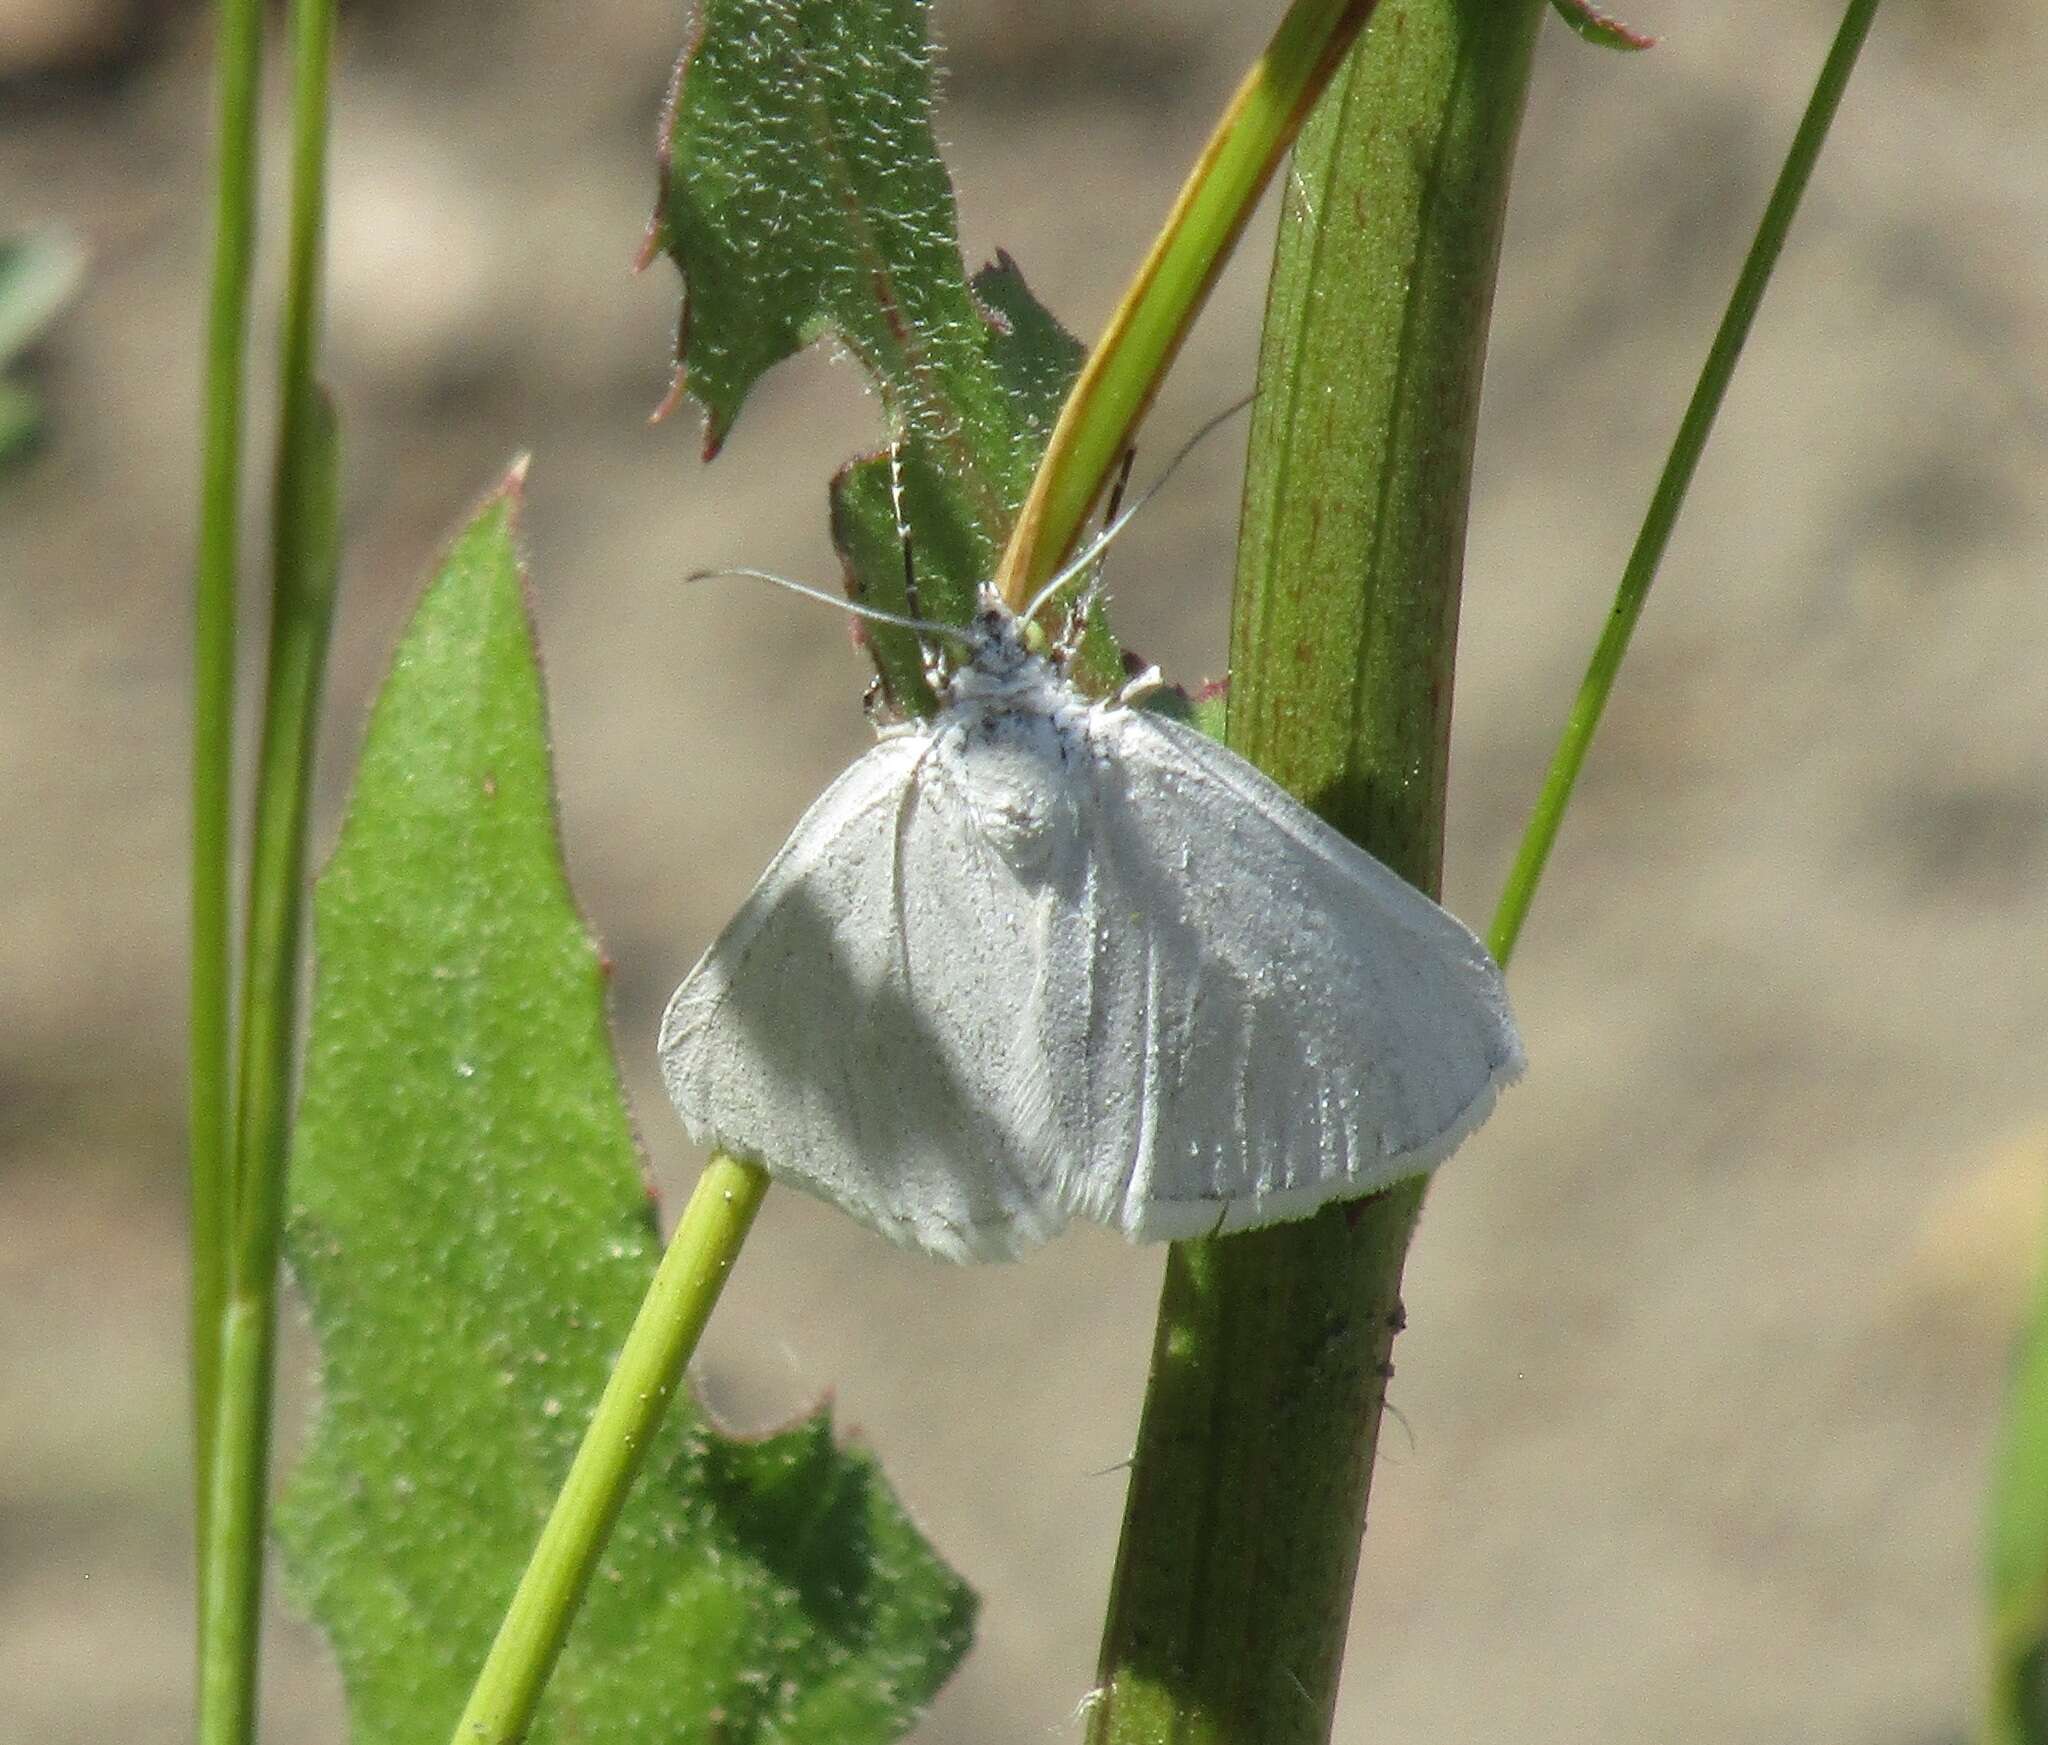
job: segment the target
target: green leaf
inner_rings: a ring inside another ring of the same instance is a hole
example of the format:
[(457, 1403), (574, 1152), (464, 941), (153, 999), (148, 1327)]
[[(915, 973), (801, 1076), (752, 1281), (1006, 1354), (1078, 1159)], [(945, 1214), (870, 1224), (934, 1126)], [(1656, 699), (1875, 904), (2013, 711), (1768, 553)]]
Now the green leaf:
[[(341, 843), (317, 890), (315, 1011), (294, 1157), (290, 1249), (321, 1342), (323, 1406), (278, 1518), (296, 1589), (329, 1632), (343, 1665), (357, 1745), (447, 1737), (657, 1261), (657, 1231), (607, 1032), (604, 967), (572, 903), (556, 840), (544, 707), (515, 543), (517, 474), (456, 540), (417, 612), (375, 709)], [(886, 1741), (905, 1727), (965, 1652), (973, 1601), (910, 1527), (868, 1455), (835, 1448), (824, 1412), (762, 1442), (723, 1439), (679, 1401), (625, 1507), (544, 1702), (534, 1740)]]
[(932, 56), (924, 0), (707, 0), (681, 63), (664, 137), (663, 192), (654, 234), (684, 272), (687, 294), (679, 345), (682, 386), (707, 409), (711, 447), (721, 442), (746, 393), (765, 370), (829, 333), (837, 334), (875, 377), (905, 428), (919, 431), (965, 468), (991, 515), (1000, 515), (1001, 474), (1020, 457), (974, 439), (1011, 423), (986, 341), (986, 321), (960, 270), (953, 193), (932, 134)]
[(1641, 51), (1655, 46), (1657, 38), (1634, 29), (1621, 20), (1598, 10), (1587, 0), (1552, 0), (1553, 9), (1573, 31), (1585, 40), (1598, 46), (1625, 51)]
[[(932, 133), (933, 60), (924, 0), (705, 0), (694, 39), (681, 60), (664, 134), (661, 199), (649, 240), (673, 258), (686, 283), (675, 384), (706, 409), (706, 454), (716, 453), (751, 386), (773, 365), (826, 336), (838, 338), (876, 383), (900, 474), (893, 483), (885, 456), (852, 463), (834, 483), (832, 518), (853, 593), (889, 610), (905, 604), (897, 504), (911, 533), (922, 613), (957, 623), (972, 613), (977, 585), (990, 576), (1081, 358), (1080, 346), (1037, 304), (1007, 256), (966, 280), (958, 248), (953, 192)], [(885, 687), (903, 708), (929, 707), (914, 638), (877, 630), (874, 649)]]

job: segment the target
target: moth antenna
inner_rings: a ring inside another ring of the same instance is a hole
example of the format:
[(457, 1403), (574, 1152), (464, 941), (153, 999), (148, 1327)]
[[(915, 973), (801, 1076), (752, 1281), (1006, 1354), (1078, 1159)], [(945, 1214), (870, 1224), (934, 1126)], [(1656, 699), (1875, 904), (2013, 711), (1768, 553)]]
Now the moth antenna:
[(1034, 618), (1044, 605), (1090, 565), (1167, 483), (1182, 463), (1200, 443), (1249, 405), (1255, 396), (1247, 394), (1201, 425), (1173, 454), (1162, 471), (1127, 508), (1123, 509), (1072, 559), (1045, 584), (1020, 615), (1027, 620)]
[(910, 630), (924, 636), (946, 637), (970, 647), (973, 639), (969, 632), (956, 625), (894, 613), (860, 603), (778, 574), (751, 567), (732, 567), (693, 571), (684, 578), (688, 582), (730, 578), (761, 579), (797, 594), (838, 608), (861, 618)]
[(889, 472), (892, 508), (902, 546), (906, 603), (909, 614), (914, 617), (922, 617), (921, 601), (917, 586), (913, 557), (913, 534), (904, 507), (904, 494), (900, 444), (892, 442), (889, 449)]
[(1055, 640), (1054, 649), (1062, 670), (1078, 656), (1085, 636), (1088, 619), (1104, 590), (1100, 571), (1070, 600), (1060, 634)]

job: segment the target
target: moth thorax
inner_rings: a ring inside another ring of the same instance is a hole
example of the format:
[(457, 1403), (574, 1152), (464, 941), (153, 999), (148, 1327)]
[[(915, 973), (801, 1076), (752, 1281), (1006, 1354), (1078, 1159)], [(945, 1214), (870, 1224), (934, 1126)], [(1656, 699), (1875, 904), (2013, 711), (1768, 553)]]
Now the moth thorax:
[(1073, 840), (1078, 828), (1075, 728), (1046, 708), (977, 707), (971, 704), (959, 709), (939, 748), (953, 793), (965, 807), (973, 829), (1014, 872), (1027, 873), (1051, 861), (1060, 845)]

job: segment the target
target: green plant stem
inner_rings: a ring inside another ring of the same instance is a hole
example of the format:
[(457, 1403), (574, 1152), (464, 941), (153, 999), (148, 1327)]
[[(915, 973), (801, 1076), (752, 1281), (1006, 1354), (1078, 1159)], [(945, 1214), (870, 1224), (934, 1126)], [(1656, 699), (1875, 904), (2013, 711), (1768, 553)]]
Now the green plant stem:
[(274, 1315), (271, 1300), (229, 1295), (220, 1326), (220, 1418), (214, 1428), (216, 1459), (208, 1475), (212, 1490), (207, 1516), (212, 1536), (204, 1551), (200, 1597), (198, 1745), (242, 1745), (254, 1736), (260, 1579), (251, 1572), (261, 1568), (262, 1519), (250, 1520), (244, 1499), (264, 1492), (268, 1469)]
[[(1231, 743), (1423, 889), (1437, 888), (1460, 569), (1484, 345), (1509, 175), (1542, 0), (1389, 0), (1301, 133), (1265, 321), (1237, 586), (1227, 730)], [(1400, 1271), (1423, 1191), (1420, 1181), (1296, 1224), (1175, 1248), (1170, 1255), (1088, 1734), (1094, 1745), (1296, 1745), (1329, 1737), (1399, 1302)]]
[(243, 1745), (254, 1736), (273, 1395), (276, 1295), (295, 1053), (307, 835), (319, 707), (338, 568), (338, 440), (333, 412), (315, 378), (324, 224), (325, 161), (334, 0), (293, 0), (292, 25), (294, 66), (292, 192), (282, 347), (280, 436), (273, 502), (271, 630), (253, 832), (237, 1104), (234, 1228), (224, 1321), (201, 1623), (201, 1745)]
[(514, 1745), (525, 1737), (578, 1605), (659, 1422), (720, 1294), (770, 1182), (760, 1167), (714, 1154), (697, 1184), (630, 1331), (452, 1738), (455, 1745)]
[(1763, 214), (1670, 451), (1501, 896), (1487, 937), (1496, 960), (1505, 966), (1513, 953), (1577, 780), (1740, 354), (1876, 11), (1877, 0), (1850, 0)]
[(995, 586), (1012, 608), (1020, 610), (1057, 568), (1166, 372), (1260, 196), (1311, 106), (1374, 10), (1374, 0), (1293, 0), (1265, 52), (1235, 93), (1176, 200), (1173, 209), (1070, 393), (998, 569)]
[(188, 1118), (195, 1519), (204, 1588), (214, 1426), (233, 1213), (230, 901), (239, 509), (247, 315), (255, 236), (256, 110), (259, 84), (262, 10), (256, 0), (221, 0), (218, 7), (215, 225), (208, 323), (195, 603), (188, 1069)]

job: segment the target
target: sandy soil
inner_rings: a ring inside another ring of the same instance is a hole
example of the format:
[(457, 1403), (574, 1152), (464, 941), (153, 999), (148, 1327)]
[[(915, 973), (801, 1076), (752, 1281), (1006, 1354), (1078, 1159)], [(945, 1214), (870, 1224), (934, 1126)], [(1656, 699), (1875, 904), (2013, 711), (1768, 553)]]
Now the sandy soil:
[[(1434, 1193), (1418, 1246), (1338, 1736), (1345, 1740), (1777, 1739), (1927, 1745), (1965, 1735), (1980, 1680), (1980, 1510), (2003, 1366), (2048, 1198), (2048, 756), (2042, 650), (2048, 646), (2048, 171), (2038, 11), (1899, 0), (1881, 21), (1703, 472), (1515, 970), (1532, 1074)], [(331, 371), (346, 422), (348, 555), (321, 814), (330, 831), (367, 697), (437, 540), (514, 451), (532, 449), (531, 533), (577, 886), (619, 965), (617, 1024), (645, 1132), (673, 1195), (695, 1166), (649, 1071), (658, 1006), (810, 796), (865, 740), (845, 632), (801, 602), (677, 587), (686, 568), (738, 560), (829, 579), (822, 481), (875, 427), (852, 371), (817, 359), (778, 372), (709, 471), (686, 421), (645, 427), (665, 384), (673, 276), (627, 274), (650, 194), (652, 125), (679, 25), (655, 0), (576, 8), (493, 8), (365, 6), (349, 23), (338, 96)], [(187, 1713), (179, 1179), (185, 608), (203, 225), (204, 44), (175, 10), (125, 70), (0, 94), (4, 217), (67, 219), (96, 258), (89, 291), (35, 366), (55, 410), (49, 448), (0, 484), (0, 1304), (0, 1742), (178, 1737)], [(1492, 358), (1465, 616), (1448, 899), (1468, 917), (1487, 911), (1677, 412), (1832, 20), (1821, 4), (1658, 4), (1636, 17), (1668, 41), (1627, 63), (1547, 32), (1525, 138)], [(1084, 1231), (1019, 1267), (958, 1272), (902, 1254), (793, 1196), (777, 1196), (707, 1345), (703, 1391), (743, 1423), (775, 1421), (830, 1387), (942, 1548), (987, 1596), (983, 1641), (918, 1735), (930, 1743), (1062, 1737), (1090, 1673), (1160, 1261)], [(954, 64), (945, 114), (972, 252), (1008, 245), (1071, 326), (1092, 334), (1258, 30), (1227, 5), (1016, 8), (942, 4)], [(1214, 445), (1126, 545), (1112, 576), (1125, 637), (1184, 678), (1220, 666), (1236, 459)], [(1154, 426), (1163, 443), (1249, 382), (1263, 228), (1221, 291)], [(339, 1739), (336, 1683), (312, 1631), (277, 1620), (272, 1739)]]

